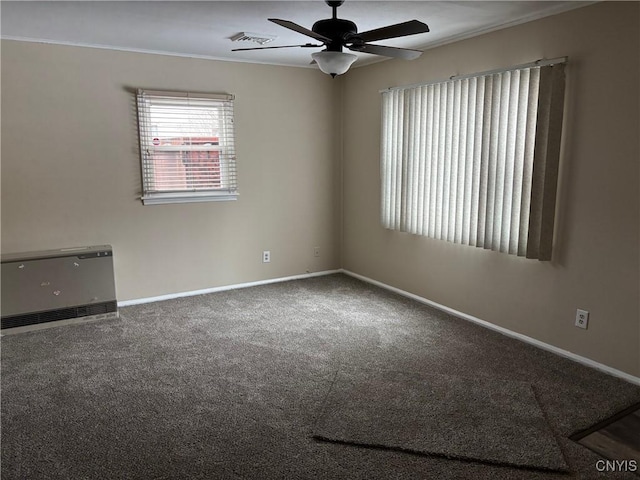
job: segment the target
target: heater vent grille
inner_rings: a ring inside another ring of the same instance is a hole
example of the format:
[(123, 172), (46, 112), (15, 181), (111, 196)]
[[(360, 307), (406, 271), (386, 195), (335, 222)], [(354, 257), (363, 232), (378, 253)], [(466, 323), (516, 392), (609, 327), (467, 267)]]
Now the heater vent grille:
[(102, 303), (62, 309), (5, 317), (1, 319), (1, 328), (5, 329), (63, 320), (78, 318), (117, 312), (117, 301), (111, 301)]

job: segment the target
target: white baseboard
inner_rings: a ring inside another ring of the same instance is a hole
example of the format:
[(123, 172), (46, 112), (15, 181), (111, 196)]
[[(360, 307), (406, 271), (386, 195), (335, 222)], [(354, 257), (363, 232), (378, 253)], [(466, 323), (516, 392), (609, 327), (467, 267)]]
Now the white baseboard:
[(341, 269), (308, 273), (285, 277), (262, 280), (239, 284), (228, 285), (192, 291), (182, 292), (152, 297), (121, 301), (118, 302), (118, 307), (124, 307), (128, 306), (155, 302), (179, 298), (218, 292), (237, 289), (295, 280), (328, 275), (342, 272)]
[(537, 347), (548, 351), (619, 378), (640, 386), (640, 378), (568, 351), (527, 336), (496, 325), (478, 318), (442, 305), (438, 303), (408, 292), (347, 270), (342, 269), (343, 273), (363, 281), (412, 299), (463, 319), (475, 323), (513, 338), (533, 345)]

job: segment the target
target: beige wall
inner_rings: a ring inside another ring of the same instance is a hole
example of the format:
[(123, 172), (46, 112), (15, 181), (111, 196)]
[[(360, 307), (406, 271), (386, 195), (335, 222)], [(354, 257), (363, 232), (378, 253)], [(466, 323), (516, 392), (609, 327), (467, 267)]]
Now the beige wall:
[[(98, 244), (113, 244), (118, 300), (126, 300), (161, 295), (339, 268), (339, 159), (334, 141), (337, 114), (335, 82), (314, 70), (214, 61), (8, 41), (2, 41), (2, 253)], [(225, 92), (236, 94), (236, 138), (240, 196), (238, 201), (168, 205), (143, 206), (139, 200), (140, 180), (134, 98), (127, 89), (140, 88)], [(262, 264), (262, 250), (271, 250), (272, 263)], [(321, 256), (315, 259), (313, 249), (320, 246)]]
[[(420, 59), (412, 62), (390, 61), (351, 71), (344, 79), (344, 217), (343, 268), (427, 298), (457, 310), (635, 375), (640, 375), (639, 248), (639, 112), (640, 4), (606, 2), (426, 51)], [(452, 75), (471, 73), (565, 55), (569, 56), (566, 116), (554, 261), (540, 262), (382, 229), (379, 220), (380, 189), (379, 168), (380, 89), (446, 78)], [(591, 311), (588, 331), (573, 327), (576, 307)]]

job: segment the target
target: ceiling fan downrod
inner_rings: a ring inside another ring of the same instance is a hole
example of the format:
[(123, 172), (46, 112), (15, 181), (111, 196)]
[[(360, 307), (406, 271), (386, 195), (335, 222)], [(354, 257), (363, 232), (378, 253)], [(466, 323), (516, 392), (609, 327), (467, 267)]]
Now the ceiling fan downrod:
[(325, 0), (325, 3), (332, 8), (332, 18), (335, 19), (337, 18), (337, 8), (343, 4), (345, 0), (339, 0), (333, 1), (329, 0)]

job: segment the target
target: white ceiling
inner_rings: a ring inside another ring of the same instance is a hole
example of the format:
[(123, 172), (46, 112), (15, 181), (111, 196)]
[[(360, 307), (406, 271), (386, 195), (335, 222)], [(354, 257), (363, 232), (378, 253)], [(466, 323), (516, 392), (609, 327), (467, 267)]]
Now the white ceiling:
[[(240, 32), (251, 32), (278, 36), (269, 46), (314, 43), (312, 39), (269, 22), (267, 18), (287, 19), (310, 29), (315, 21), (331, 17), (331, 9), (322, 1), (103, 1), (4, 1), (0, 3), (1, 26), (0, 33), (2, 38), (117, 49), (249, 62), (309, 67), (311, 53), (320, 49), (293, 48), (246, 52), (231, 52), (232, 48), (260, 46), (250, 42), (232, 42), (229, 38)], [(374, 43), (398, 47), (424, 49), (587, 5), (590, 1), (371, 1), (348, 0), (338, 10), (338, 17), (351, 20), (357, 24), (359, 32), (414, 19), (427, 23), (432, 31), (422, 34)], [(356, 66), (383, 59), (373, 55), (360, 53)]]

